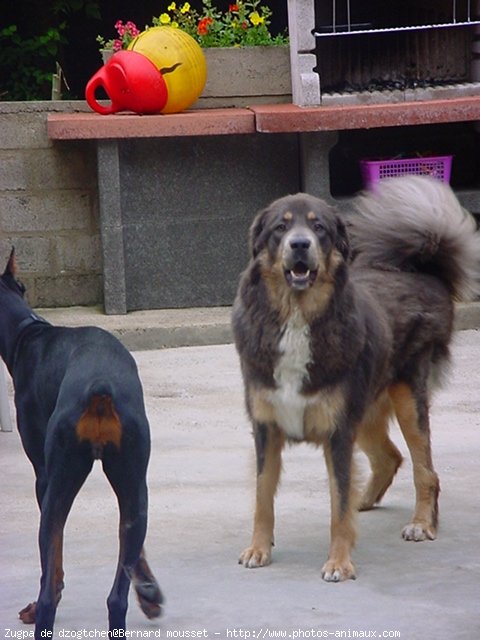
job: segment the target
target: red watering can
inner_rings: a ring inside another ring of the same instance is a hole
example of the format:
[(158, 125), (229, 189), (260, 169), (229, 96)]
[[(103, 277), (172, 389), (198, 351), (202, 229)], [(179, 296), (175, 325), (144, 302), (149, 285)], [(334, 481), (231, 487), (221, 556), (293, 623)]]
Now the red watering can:
[[(122, 50), (114, 54), (109, 61), (94, 74), (87, 84), (85, 93), (86, 101), (93, 110), (103, 115), (112, 114), (121, 111), (132, 111), (140, 114), (159, 113), (167, 103), (168, 95), (168, 89), (160, 71), (147, 57), (134, 51)], [(108, 106), (100, 105), (95, 96), (95, 91), (100, 87), (104, 89), (112, 104)]]

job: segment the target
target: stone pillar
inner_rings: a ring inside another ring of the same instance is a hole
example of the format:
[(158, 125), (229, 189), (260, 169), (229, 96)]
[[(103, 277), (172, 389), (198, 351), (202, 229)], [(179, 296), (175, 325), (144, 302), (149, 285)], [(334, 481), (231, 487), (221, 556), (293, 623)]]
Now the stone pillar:
[(315, 26), (315, 12), (313, 0), (288, 0), (288, 20), (289, 30), (293, 103), (300, 106), (311, 106), (320, 105), (321, 100), (319, 75), (313, 70), (317, 63), (314, 51), (315, 47), (315, 38), (312, 33)]
[(299, 134), (300, 140), (301, 187), (303, 191), (328, 201), (333, 201), (330, 191), (329, 164), (329, 158), (330, 150), (334, 147), (338, 140), (338, 131), (325, 131), (321, 132), (303, 133)]
[(100, 211), (100, 226), (102, 242), (104, 289), (105, 314), (123, 314), (127, 313), (125, 265), (120, 179), (119, 143), (114, 140), (98, 140), (97, 145), (98, 175)]

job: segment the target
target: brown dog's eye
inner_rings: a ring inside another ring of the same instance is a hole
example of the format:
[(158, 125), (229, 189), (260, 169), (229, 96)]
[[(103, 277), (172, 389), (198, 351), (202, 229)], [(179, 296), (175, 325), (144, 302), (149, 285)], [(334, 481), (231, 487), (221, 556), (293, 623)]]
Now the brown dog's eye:
[(313, 227), (314, 231), (318, 233), (323, 233), (325, 232), (325, 228), (321, 222), (316, 221), (315, 223), (314, 221)]
[(287, 227), (285, 223), (280, 223), (275, 227), (275, 231), (284, 233), (287, 229)]

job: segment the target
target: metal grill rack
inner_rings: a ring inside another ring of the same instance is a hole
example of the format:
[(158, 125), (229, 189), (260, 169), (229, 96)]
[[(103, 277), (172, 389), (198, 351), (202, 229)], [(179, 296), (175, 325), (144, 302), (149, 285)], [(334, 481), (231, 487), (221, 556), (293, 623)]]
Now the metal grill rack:
[(476, 25), (480, 25), (480, 19), (472, 19), (471, 14), (471, 0), (467, 0), (466, 15), (466, 19), (457, 20), (457, 0), (452, 0), (452, 13), (449, 21), (432, 24), (420, 24), (407, 26), (391, 27), (375, 27), (370, 23), (352, 23), (351, 18), (352, 13), (351, 8), (351, 0), (345, 0), (345, 8), (347, 20), (345, 24), (337, 24), (336, 20), (337, 10), (337, 0), (332, 0), (332, 23), (328, 25), (324, 25), (314, 30), (313, 35), (318, 38), (337, 36), (354, 35), (378, 33), (384, 33), (421, 30), (442, 28), (461, 27)]
[[(428, 97), (453, 96), (459, 91), (477, 95), (480, 90), (480, 0), (287, 0), (289, 27), (293, 102), (302, 106), (345, 103), (354, 104), (359, 91), (364, 91), (360, 101), (387, 102), (398, 98), (387, 95), (391, 86), (397, 91), (409, 90), (409, 99), (415, 99), (410, 92), (428, 87)], [(342, 82), (347, 89), (343, 93)]]

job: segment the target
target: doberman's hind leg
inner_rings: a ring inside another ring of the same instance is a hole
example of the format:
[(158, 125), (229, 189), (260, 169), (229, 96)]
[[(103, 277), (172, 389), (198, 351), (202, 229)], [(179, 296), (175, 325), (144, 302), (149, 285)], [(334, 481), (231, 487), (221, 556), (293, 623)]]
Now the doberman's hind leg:
[[(45, 465), (45, 454), (43, 437), (36, 436), (42, 433), (42, 428), (38, 425), (32, 424), (32, 416), (36, 411), (29, 405), (23, 405), (17, 407), (17, 421), (19, 425), (19, 429), (25, 451), (34, 468), (36, 480), (35, 483), (35, 491), (40, 513), (42, 508), (42, 502), (48, 486), (48, 480)], [(36, 602), (31, 602), (18, 612), (19, 618), (24, 624), (34, 624), (36, 615)], [(57, 605), (60, 600), (63, 587), (63, 579), (62, 560), (60, 556), (59, 560), (60, 566), (59, 572), (61, 576), (58, 581), (56, 589), (57, 595)], [(24, 425), (28, 425), (26, 429)]]
[[(35, 638), (40, 639), (53, 630), (57, 605), (60, 600), (63, 587), (63, 572), (62, 563), (64, 526), (75, 497), (83, 484), (92, 467), (91, 457), (79, 455), (77, 450), (72, 451), (58, 450), (47, 460), (48, 478), (48, 484), (42, 503), (39, 536), (39, 542), (42, 570), (40, 592), (34, 611), (35, 623)], [(65, 459), (68, 459), (68, 465), (65, 465)]]
[(281, 454), (285, 441), (283, 434), (275, 426), (264, 424), (254, 424), (254, 431), (257, 466), (256, 491), (256, 502), (253, 533), (251, 545), (240, 554), (239, 563), (248, 568), (255, 568), (268, 565), (271, 561), (271, 549), (273, 544), (274, 528), (274, 500), (281, 472)]
[(388, 424), (393, 411), (392, 404), (388, 395), (384, 394), (377, 401), (374, 406), (370, 408), (358, 431), (356, 442), (368, 457), (371, 469), (371, 474), (366, 488), (360, 500), (359, 510), (368, 510), (373, 508), (375, 504), (379, 503), (392, 482), (395, 475), (402, 462), (402, 455), (388, 436)]
[(138, 602), (140, 607), (147, 618), (152, 619), (161, 616), (161, 609), (164, 599), (158, 584), (147, 562), (143, 547), (139, 559), (133, 570), (132, 579), (136, 593)]
[(438, 497), (440, 489), (438, 477), (433, 468), (430, 442), (429, 413), (428, 400), (424, 394), (419, 393), (414, 396), (411, 386), (405, 384), (398, 384), (389, 390), (397, 418), (411, 455), (416, 496), (416, 502), (414, 514), (412, 520), (402, 531), (402, 536), (405, 540), (422, 541), (428, 539), (435, 540), (438, 524)]
[(114, 453), (104, 457), (103, 468), (117, 496), (120, 513), (119, 538), (119, 555), (115, 579), (107, 601), (109, 616), (109, 631), (124, 630), (128, 601), (129, 586), (132, 580), (142, 611), (150, 618), (158, 617), (161, 613), (163, 597), (156, 581), (145, 559), (143, 548), (147, 527), (147, 506), (148, 500), (145, 476), (146, 468), (146, 461), (135, 461), (136, 457), (131, 450), (126, 458)]
[[(55, 605), (57, 608), (61, 598), (64, 587), (63, 556), (63, 531), (58, 533), (58, 540), (56, 545), (55, 562)], [(26, 624), (31, 624), (35, 623), (36, 615), (36, 602), (32, 602), (22, 609), (18, 614), (21, 621)]]
[[(25, 444), (26, 449), (35, 471), (36, 478), (35, 489), (38, 504), (41, 514), (43, 500), (48, 487), (48, 481), (44, 458), (43, 445), (41, 455), (39, 452), (39, 444), (36, 442), (30, 442)], [(55, 567), (56, 585), (55, 589), (57, 606), (61, 599), (62, 591), (64, 587), (63, 558), (63, 531), (59, 533), (60, 538), (57, 547), (55, 557)], [(24, 624), (34, 624), (36, 617), (36, 602), (31, 602), (18, 612), (19, 618)]]

